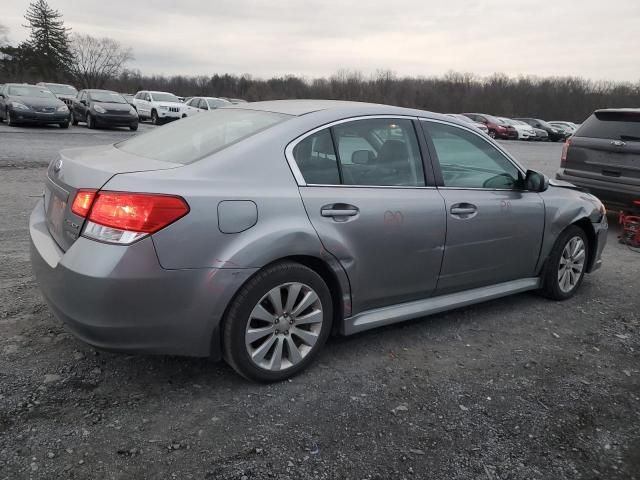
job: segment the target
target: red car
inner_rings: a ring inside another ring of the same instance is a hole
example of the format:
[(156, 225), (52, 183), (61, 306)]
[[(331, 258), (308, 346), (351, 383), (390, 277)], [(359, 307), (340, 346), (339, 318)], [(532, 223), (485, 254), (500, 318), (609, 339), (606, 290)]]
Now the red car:
[(502, 139), (518, 139), (518, 133), (514, 127), (506, 124), (497, 118), (487, 114), (471, 113), (464, 113), (464, 115), (472, 120), (483, 124), (487, 126), (489, 136), (493, 138)]

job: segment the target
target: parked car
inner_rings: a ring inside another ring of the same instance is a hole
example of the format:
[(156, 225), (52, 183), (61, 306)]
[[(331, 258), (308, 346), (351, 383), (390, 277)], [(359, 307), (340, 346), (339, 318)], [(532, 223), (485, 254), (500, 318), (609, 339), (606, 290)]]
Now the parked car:
[(66, 150), (48, 169), (44, 198), (37, 202), (30, 219), (32, 263), (38, 283), (53, 311), (84, 341), (107, 349), (225, 358), (240, 374), (257, 381), (278, 381), (298, 373), (314, 360), (331, 331), (350, 334), (528, 290), (538, 290), (559, 301), (575, 295), (586, 273), (599, 268), (607, 233), (605, 209), (595, 196), (551, 183), (543, 174), (524, 169), (501, 146), (482, 133), (450, 117), (419, 110), (351, 102), (296, 100), (250, 103), (197, 115), (110, 146)]
[(557, 179), (566, 181), (583, 188), (597, 196), (611, 209), (633, 210), (637, 208), (634, 202), (640, 200), (640, 109), (604, 109), (595, 111), (582, 125), (572, 137), (565, 142), (562, 153), (560, 167), (556, 175)]
[(577, 130), (578, 126), (578, 125), (573, 122), (565, 121), (549, 121), (548, 123), (553, 126), (558, 126), (556, 125), (563, 126), (568, 128), (573, 131), (571, 132), (573, 133)]
[(70, 108), (78, 92), (76, 88), (70, 85), (65, 84), (42, 82), (37, 83), (37, 85), (42, 86), (46, 88), (52, 92), (57, 98), (61, 100)]
[(567, 126), (557, 124), (555, 125), (551, 124), (553, 127), (561, 133), (564, 139), (566, 139), (570, 137), (575, 131), (575, 130)]
[(45, 87), (25, 84), (7, 83), (0, 91), (0, 120), (6, 120), (8, 125), (12, 126), (23, 123), (42, 124), (57, 124), (62, 128), (68, 128), (70, 121), (70, 112), (67, 106)]
[(223, 99), (214, 97), (193, 97), (187, 101), (183, 110), (183, 117), (191, 116), (198, 113), (230, 105), (233, 103)]
[(474, 121), (486, 125), (488, 129), (488, 134), (491, 138), (504, 139), (515, 139), (518, 137), (518, 133), (514, 127), (505, 124), (497, 118), (491, 115), (475, 113), (464, 113), (463, 115)]
[(85, 122), (88, 128), (91, 129), (109, 126), (125, 126), (135, 132), (138, 128), (138, 115), (134, 107), (128, 103), (122, 95), (113, 91), (94, 89), (86, 89), (79, 92), (77, 97), (73, 104), (71, 117), (73, 125), (77, 125), (80, 122)]
[(138, 113), (140, 120), (146, 119), (150, 119), (153, 124), (157, 125), (165, 122), (182, 118), (182, 114), (184, 106), (177, 96), (171, 93), (154, 91), (139, 91), (134, 97), (134, 106)]
[(530, 140), (534, 139), (536, 135), (535, 132), (531, 126), (517, 120), (510, 119), (505, 117), (496, 117), (504, 123), (513, 127), (516, 131), (518, 136), (517, 137), (518, 140)]
[(535, 136), (534, 140), (537, 141), (542, 141), (544, 142), (549, 141), (549, 136), (546, 130), (533, 127), (534, 131), (536, 136)]
[(517, 118), (516, 120), (522, 121), (536, 128), (544, 130), (547, 132), (549, 140), (554, 142), (564, 140), (565, 137), (563, 132), (561, 132), (556, 128), (555, 128), (548, 123), (542, 120), (534, 118)]
[(456, 114), (448, 113), (446, 115), (456, 119), (463, 122), (468, 123), (472, 125), (483, 132), (483, 133), (488, 134), (488, 129), (486, 125), (482, 123), (474, 121), (462, 114)]

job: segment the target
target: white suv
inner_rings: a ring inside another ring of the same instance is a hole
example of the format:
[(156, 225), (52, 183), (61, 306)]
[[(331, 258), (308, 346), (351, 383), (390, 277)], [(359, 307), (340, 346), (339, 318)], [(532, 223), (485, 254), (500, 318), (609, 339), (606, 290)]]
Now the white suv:
[(170, 120), (181, 119), (184, 108), (184, 105), (177, 96), (171, 93), (154, 91), (140, 91), (133, 97), (133, 104), (138, 113), (140, 120), (147, 119), (151, 119), (152, 123), (156, 125)]

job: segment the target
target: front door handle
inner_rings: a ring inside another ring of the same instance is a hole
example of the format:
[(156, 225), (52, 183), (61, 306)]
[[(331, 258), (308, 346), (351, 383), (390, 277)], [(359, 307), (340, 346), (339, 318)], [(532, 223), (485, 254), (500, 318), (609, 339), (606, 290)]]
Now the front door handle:
[(470, 216), (474, 216), (477, 212), (477, 208), (475, 205), (467, 203), (459, 203), (451, 206), (450, 211), (451, 215), (462, 218), (470, 218)]
[(326, 217), (351, 217), (355, 216), (359, 213), (359, 209), (355, 206), (342, 204), (333, 204), (321, 207), (321, 216)]

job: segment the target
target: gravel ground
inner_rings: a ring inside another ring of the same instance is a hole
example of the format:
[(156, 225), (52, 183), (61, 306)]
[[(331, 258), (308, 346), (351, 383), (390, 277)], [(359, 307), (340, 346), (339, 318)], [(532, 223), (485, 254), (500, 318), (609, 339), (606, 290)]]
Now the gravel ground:
[[(332, 338), (313, 367), (291, 381), (264, 387), (246, 382), (224, 364), (200, 359), (119, 355), (97, 351), (73, 338), (50, 312), (38, 291), (29, 266), (27, 219), (43, 184), (46, 165), (62, 147), (110, 143), (130, 136), (126, 130), (91, 132), (80, 126), (62, 132), (54, 129), (11, 129), (0, 123), (0, 459), (0, 479), (120, 479), (143, 478), (216, 479), (370, 479), (422, 478), (437, 479), (640, 479), (640, 303), (638, 297), (640, 255), (616, 243), (617, 228), (613, 224), (601, 271), (587, 277), (578, 296), (559, 304), (531, 294), (523, 294), (347, 338)], [(559, 157), (560, 144), (504, 143), (523, 164), (553, 175)]]

